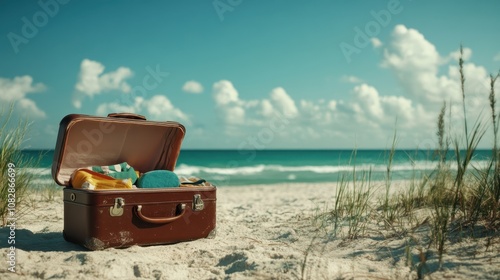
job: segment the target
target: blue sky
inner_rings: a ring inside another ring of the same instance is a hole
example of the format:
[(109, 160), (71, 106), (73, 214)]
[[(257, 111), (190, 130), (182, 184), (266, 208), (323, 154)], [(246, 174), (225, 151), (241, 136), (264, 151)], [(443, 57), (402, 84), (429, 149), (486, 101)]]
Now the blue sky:
[[(387, 148), (396, 129), (400, 148), (435, 148), (435, 122), (443, 100), (452, 104), (450, 122), (455, 125), (454, 134), (460, 135), (461, 112), (457, 65), (457, 54), (460, 44), (464, 45), (467, 99), (470, 117), (480, 112), (487, 117), (488, 75), (500, 70), (499, 1), (419, 1), (415, 0), (353, 1), (268, 1), (230, 0), (204, 1), (94, 1), (43, 0), (39, 1), (0, 1), (0, 102), (4, 106), (14, 101), (15, 114), (32, 120), (31, 132), (25, 146), (29, 148), (54, 148), (59, 120), (71, 113), (98, 115), (119, 111), (135, 112), (153, 120), (177, 120), (188, 128), (183, 148), (263, 149), (284, 148)], [(490, 136), (480, 145), (491, 147)]]

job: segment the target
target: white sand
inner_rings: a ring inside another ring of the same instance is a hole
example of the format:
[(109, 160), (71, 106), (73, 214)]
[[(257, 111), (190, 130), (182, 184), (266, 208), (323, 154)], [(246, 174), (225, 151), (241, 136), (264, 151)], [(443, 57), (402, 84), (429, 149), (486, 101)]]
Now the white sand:
[[(62, 236), (63, 224), (63, 210), (62, 197), (50, 202), (39, 199), (34, 202), (36, 209), (19, 220), (16, 236), (17, 256), (17, 274), (7, 272), (7, 262), (1, 261), (0, 279), (225, 279), (417, 279), (418, 246), (411, 246), (410, 258), (414, 264), (407, 265), (405, 254), (405, 238), (395, 237), (384, 237), (372, 229), (367, 236), (351, 241), (344, 241), (340, 238), (326, 239), (327, 227), (317, 231), (317, 225), (312, 223), (312, 218), (333, 204), (334, 184), (294, 184), (288, 185), (234, 187), (218, 188), (217, 215), (217, 238), (168, 245), (145, 247), (135, 246), (123, 249), (110, 249), (92, 252), (74, 244), (65, 242)], [(438, 260), (435, 248), (422, 248), (429, 254), (423, 272), (429, 269), (432, 279), (450, 278), (457, 279), (498, 279), (500, 275), (500, 240), (496, 237), (487, 247), (487, 237), (473, 240), (467, 239), (447, 245), (442, 270), (438, 270)], [(0, 228), (1, 238), (6, 240), (8, 229)], [(415, 239), (424, 238), (415, 233)], [(2, 247), (7, 246), (2, 239)]]

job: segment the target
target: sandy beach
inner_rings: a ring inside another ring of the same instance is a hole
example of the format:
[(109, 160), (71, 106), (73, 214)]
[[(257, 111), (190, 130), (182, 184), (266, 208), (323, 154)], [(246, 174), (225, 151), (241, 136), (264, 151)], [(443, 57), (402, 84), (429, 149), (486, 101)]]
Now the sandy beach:
[[(176, 244), (146, 247), (135, 246), (122, 249), (109, 249), (101, 251), (89, 251), (79, 246), (65, 241), (62, 236), (63, 224), (63, 203), (60, 195), (50, 202), (40, 196), (33, 198), (33, 210), (17, 220), (16, 243), (16, 274), (9, 272), (5, 260), (0, 271), (0, 279), (417, 279), (418, 265), (426, 274), (426, 279), (497, 279), (500, 274), (500, 243), (498, 238), (465, 238), (447, 245), (442, 269), (438, 269), (438, 259), (435, 249), (416, 246), (407, 246), (408, 236), (389, 235), (385, 236), (375, 228), (368, 230), (366, 236), (351, 240), (339, 237), (328, 237), (328, 226), (319, 226), (314, 218), (332, 206), (336, 184), (283, 184), (268, 186), (222, 187), (218, 189), (217, 214), (217, 235), (215, 239), (204, 239)], [(8, 228), (0, 228), (2, 239), (8, 235)], [(421, 264), (420, 249), (426, 255), (425, 264)], [(424, 238), (417, 230), (412, 236), (416, 239)], [(6, 243), (2, 240), (2, 252), (7, 252)]]

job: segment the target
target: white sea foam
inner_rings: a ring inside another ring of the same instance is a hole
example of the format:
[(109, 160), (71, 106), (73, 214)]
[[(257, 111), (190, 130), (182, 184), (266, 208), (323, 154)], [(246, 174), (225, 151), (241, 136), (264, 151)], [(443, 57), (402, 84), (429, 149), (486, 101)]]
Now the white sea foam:
[(248, 166), (240, 167), (230, 167), (226, 168), (197, 166), (193, 166), (182, 164), (175, 169), (175, 172), (179, 175), (187, 175), (198, 174), (202, 172), (204, 173), (224, 175), (248, 175), (260, 173), (264, 171), (266, 167), (265, 165)]
[(26, 172), (26, 173), (34, 175), (30, 181), (30, 185), (35, 188), (42, 186), (53, 185), (55, 185), (55, 183), (51, 176), (51, 169), (49, 168), (28, 168), (24, 167), (26, 168), (20, 168), (18, 169), (19, 173)]
[[(251, 166), (240, 166), (216, 167), (196, 166), (181, 164), (175, 170), (175, 172), (180, 175), (192, 175), (204, 173), (204, 174), (219, 175), (252, 175), (265, 172), (280, 173), (294, 173), (305, 172), (309, 172), (319, 174), (330, 174), (342, 172), (349, 172), (354, 170), (359, 171), (386, 172), (388, 167), (386, 164), (370, 164), (348, 165), (337, 165), (339, 166), (330, 165), (312, 166), (314, 165), (296, 166), (272, 165), (266, 165), (262, 164)], [(437, 169), (437, 162), (429, 161), (417, 161), (413, 163), (408, 163), (394, 164), (390, 169), (395, 172), (426, 171)], [(485, 168), (489, 162), (487, 161), (474, 161), (474, 166), (478, 168)], [(452, 170), (456, 170), (457, 166), (456, 162), (451, 162), (448, 167)]]
[(53, 179), (34, 179), (29, 182), (35, 187), (38, 186), (54, 185), (56, 184)]
[(49, 168), (20, 168), (21, 172), (27, 172), (31, 174), (33, 174), (39, 176), (50, 176), (51, 174), (51, 169)]
[[(370, 171), (380, 173), (387, 171), (387, 165), (383, 164), (367, 164), (345, 165), (316, 165), (291, 166), (276, 164), (267, 165), (265, 164), (260, 164), (248, 166), (216, 166), (216, 167), (181, 164), (174, 169), (178, 175), (187, 176), (201, 176), (206, 178), (210, 177), (213, 180), (227, 180), (236, 176), (241, 176), (247, 178), (253, 177), (256, 181), (266, 178), (286, 178), (289, 180), (295, 180), (316, 174), (320, 175), (337, 174), (341, 172), (351, 172), (355, 169), (357, 173)], [(393, 172), (431, 171), (437, 169), (437, 162), (433, 161), (417, 161), (412, 162), (397, 163), (390, 167)], [(19, 172), (28, 172), (35, 175), (33, 183), (37, 185), (44, 185), (54, 183), (51, 174), (51, 168), (33, 168), (18, 168)], [(482, 169), (488, 167), (489, 161), (482, 161), (478, 160), (472, 162), (475, 168)], [(457, 163), (450, 160), (449, 164), (450, 170), (457, 170)]]

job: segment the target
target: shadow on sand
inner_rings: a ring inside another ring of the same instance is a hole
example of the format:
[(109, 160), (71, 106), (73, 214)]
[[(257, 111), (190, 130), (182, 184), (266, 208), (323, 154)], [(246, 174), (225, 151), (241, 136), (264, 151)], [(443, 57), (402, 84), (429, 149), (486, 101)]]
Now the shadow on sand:
[[(461, 246), (453, 248), (445, 248), (445, 256), (453, 257), (453, 260), (448, 260), (443, 262), (442, 267), (448, 269), (457, 269), (460, 267), (468, 267), (473, 270), (476, 267), (481, 267), (482, 263), (491, 262), (491, 256), (483, 255), (488, 249), (481, 245), (488, 243), (487, 239), (496, 237), (498, 233), (493, 229), (489, 229), (481, 225), (477, 225), (470, 228), (465, 228), (460, 231), (454, 231), (447, 237), (451, 244), (447, 244), (447, 246), (458, 243), (469, 238), (474, 238), (477, 240), (472, 244), (469, 242), (463, 242)], [(434, 245), (428, 238), (424, 238), (420, 245), (413, 242), (406, 244), (403, 238), (399, 243), (393, 246), (378, 246), (372, 249), (367, 249), (355, 251), (346, 256), (352, 258), (374, 254), (378, 260), (382, 260), (392, 258), (395, 264), (401, 261), (412, 264), (412, 269), (417, 269), (418, 264), (423, 260), (419, 259), (424, 255), (423, 271), (424, 275), (428, 275), (440, 269), (438, 252), (435, 246), (428, 248), (429, 244)], [(419, 247), (424, 248), (425, 253), (421, 256), (411, 250)], [(410, 249), (410, 254), (406, 251)], [(489, 279), (499, 279), (494, 277)]]
[(71, 243), (64, 240), (62, 232), (46, 232), (34, 233), (26, 229), (17, 229), (15, 232), (15, 244), (11, 245), (7, 243), (10, 230), (8, 227), (0, 227), (0, 236), (4, 237), (0, 242), (0, 248), (7, 248), (13, 245), (18, 249), (26, 251), (56, 252), (83, 251), (89, 251), (84, 248), (76, 244)]

